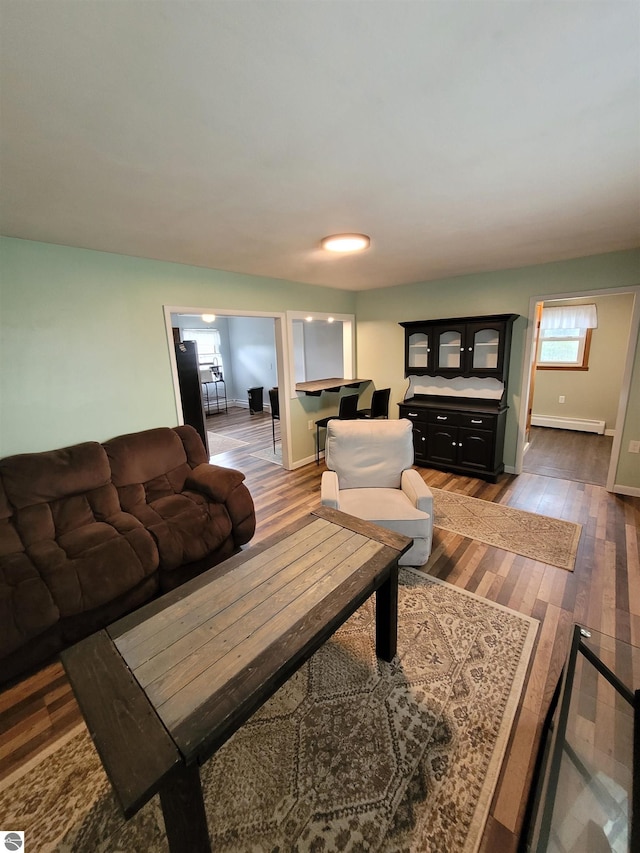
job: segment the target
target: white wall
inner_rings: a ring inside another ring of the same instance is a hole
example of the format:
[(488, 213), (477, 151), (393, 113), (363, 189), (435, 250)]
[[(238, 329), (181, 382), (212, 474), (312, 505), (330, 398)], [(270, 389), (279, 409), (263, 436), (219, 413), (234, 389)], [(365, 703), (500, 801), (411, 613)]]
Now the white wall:
[(227, 394), (229, 400), (235, 399), (248, 405), (248, 388), (263, 387), (263, 403), (268, 406), (268, 389), (278, 384), (276, 361), (275, 336), (274, 332), (275, 328), (274, 320), (270, 318), (250, 317), (228, 317), (229, 341), (232, 369), (232, 380), (227, 382)]

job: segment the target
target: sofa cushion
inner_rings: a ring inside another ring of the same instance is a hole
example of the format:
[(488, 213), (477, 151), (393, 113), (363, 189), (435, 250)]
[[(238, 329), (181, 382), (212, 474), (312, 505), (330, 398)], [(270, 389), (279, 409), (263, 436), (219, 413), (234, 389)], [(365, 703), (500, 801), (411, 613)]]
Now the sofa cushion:
[[(184, 442), (175, 429), (158, 428), (138, 433), (118, 437), (104, 443), (104, 447), (110, 462), (113, 483), (117, 488), (122, 508), (136, 517), (155, 538), (158, 546), (161, 570), (169, 571), (198, 560), (217, 550), (232, 534), (232, 521), (220, 495), (243, 483), (244, 475), (229, 469), (224, 470), (218, 492), (210, 482), (208, 490), (198, 491), (199, 479), (207, 480), (205, 473), (191, 468)], [(199, 453), (192, 447), (192, 455), (196, 466)], [(183, 429), (186, 439), (191, 440), (188, 430)]]
[(66, 448), (45, 452), (20, 454), (0, 460), (0, 473), (10, 503), (17, 509), (51, 502), (63, 497), (78, 495), (108, 484), (111, 478), (111, 474), (108, 460), (101, 445), (96, 442), (87, 442)]
[(12, 510), (8, 503), (2, 484), (0, 482), (0, 624), (3, 628), (0, 632), (0, 656), (5, 657), (58, 623), (60, 614), (46, 585), (28, 556), (14, 526)]
[(154, 539), (137, 519), (122, 512), (115, 487), (111, 484), (108, 459), (100, 443), (88, 442), (59, 450), (9, 457), (0, 461), (0, 474), (9, 503), (13, 506), (15, 529), (28, 557), (45, 583), (62, 617), (93, 609), (137, 586), (146, 577), (157, 570), (159, 559)]
[(191, 471), (183, 442), (173, 429), (163, 427), (120, 436), (105, 442), (103, 446), (110, 466), (112, 483), (120, 490), (124, 487), (143, 484), (151, 500), (181, 491), (187, 476)]

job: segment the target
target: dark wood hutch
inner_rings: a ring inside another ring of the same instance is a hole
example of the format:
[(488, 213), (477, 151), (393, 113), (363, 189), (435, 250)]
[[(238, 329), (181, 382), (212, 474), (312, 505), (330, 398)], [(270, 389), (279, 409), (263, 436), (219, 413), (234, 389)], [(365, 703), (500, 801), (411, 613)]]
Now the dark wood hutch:
[(507, 406), (506, 401), (512, 326), (517, 314), (492, 315), (405, 322), (400, 324), (405, 329), (405, 376), (411, 380), (406, 398), (399, 406), (399, 415), (412, 421), (416, 464), (478, 477), (495, 482), (504, 469), (503, 454)]

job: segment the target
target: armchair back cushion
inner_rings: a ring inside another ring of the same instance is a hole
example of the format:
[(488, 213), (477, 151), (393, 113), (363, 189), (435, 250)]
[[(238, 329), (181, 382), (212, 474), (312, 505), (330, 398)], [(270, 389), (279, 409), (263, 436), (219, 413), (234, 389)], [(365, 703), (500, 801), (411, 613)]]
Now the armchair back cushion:
[(400, 488), (402, 471), (412, 467), (414, 458), (411, 422), (405, 419), (372, 422), (368, 420), (342, 421), (336, 419), (329, 422), (325, 450), (325, 462), (329, 470), (337, 471), (340, 489), (366, 488), (371, 487)]

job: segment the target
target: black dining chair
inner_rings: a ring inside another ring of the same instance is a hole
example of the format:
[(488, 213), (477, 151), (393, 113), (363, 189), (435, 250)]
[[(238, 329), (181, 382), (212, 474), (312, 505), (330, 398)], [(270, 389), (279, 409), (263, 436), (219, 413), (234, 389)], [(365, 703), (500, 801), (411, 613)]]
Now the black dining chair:
[(269, 388), (269, 395), (272, 423), (273, 449), (275, 454), (275, 420), (280, 420), (279, 405), (279, 396), (277, 387)]
[(338, 414), (325, 417), (320, 419), (315, 422), (316, 426), (316, 464), (319, 465), (320, 452), (319, 443), (319, 434), (320, 428), (326, 428), (329, 421), (333, 419), (341, 419), (348, 420), (357, 419), (358, 394), (352, 394), (341, 397), (340, 401)]
[(390, 394), (390, 387), (383, 389), (378, 389), (373, 391), (371, 403), (371, 407), (366, 409), (359, 409), (356, 417), (369, 419), (382, 418), (388, 419), (388, 410)]

